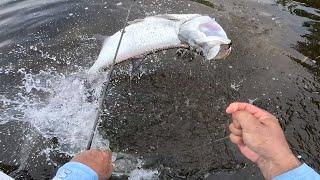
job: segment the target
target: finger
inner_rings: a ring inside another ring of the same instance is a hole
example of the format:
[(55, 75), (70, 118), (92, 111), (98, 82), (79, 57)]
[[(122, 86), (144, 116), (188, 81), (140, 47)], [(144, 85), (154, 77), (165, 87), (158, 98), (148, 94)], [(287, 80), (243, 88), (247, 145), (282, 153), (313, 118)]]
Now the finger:
[(90, 150), (86, 151), (82, 154), (86, 153), (84, 154), (91, 154), (92, 155), (101, 153), (101, 150), (97, 149), (92, 149)]
[(242, 144), (238, 144), (238, 146), (242, 154), (244, 154), (247, 158), (253, 162), (255, 162), (255, 164), (258, 160), (260, 156), (256, 153), (247, 147), (246, 145)]
[(231, 142), (235, 144), (242, 144), (243, 142), (243, 141), (242, 137), (234, 135), (235, 134), (230, 134), (229, 139), (230, 137)]
[(233, 118), (232, 119), (232, 124), (234, 124), (234, 127), (238, 129), (241, 129), (241, 126), (237, 119)]
[(77, 161), (82, 158), (80, 157), (83, 156), (91, 152), (87, 150), (85, 151), (83, 151), (75, 155), (70, 161)]
[(261, 127), (262, 126), (263, 126), (259, 120), (254, 116), (246, 111), (238, 111), (234, 113), (233, 112), (232, 117), (234, 121), (238, 121), (241, 127), (242, 131), (242, 133), (250, 133), (258, 131)]
[(240, 126), (240, 128), (235, 127), (234, 123), (232, 123), (229, 125), (229, 129), (231, 133), (235, 135), (240, 136), (242, 135), (242, 131)]
[(112, 163), (112, 152), (109, 150), (102, 150), (100, 151), (101, 153), (101, 157), (108, 163)]
[(106, 176), (107, 178), (105, 179), (109, 179), (111, 177), (112, 173), (113, 172), (115, 168), (115, 164), (113, 163), (109, 163), (107, 166), (106, 172)]
[(104, 150), (101, 151), (105, 154), (104, 155), (112, 157), (112, 151), (108, 149), (106, 149)]
[(101, 155), (105, 169), (104, 167), (104, 176), (105, 178), (103, 179), (109, 179), (111, 176), (115, 166), (114, 165), (112, 162), (112, 154), (111, 150), (107, 149), (103, 149), (105, 150), (100, 150)]
[(274, 117), (273, 115), (266, 111), (251, 104), (247, 103), (236, 102), (231, 104), (230, 104), (226, 111), (229, 114), (231, 114), (238, 111), (246, 111), (250, 113), (256, 117), (256, 118), (261, 119), (269, 117)]

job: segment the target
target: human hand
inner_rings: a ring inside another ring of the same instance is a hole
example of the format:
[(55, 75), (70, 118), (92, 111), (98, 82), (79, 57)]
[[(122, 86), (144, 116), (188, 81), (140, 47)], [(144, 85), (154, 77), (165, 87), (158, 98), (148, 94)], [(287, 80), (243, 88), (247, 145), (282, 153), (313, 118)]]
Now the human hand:
[(95, 171), (98, 175), (100, 180), (104, 180), (110, 178), (113, 170), (114, 168), (112, 162), (112, 152), (110, 151), (96, 150), (87, 150), (89, 151), (85, 151), (77, 155), (70, 160), (73, 162), (78, 162), (84, 164), (88, 166)]
[(270, 179), (274, 177), (297, 167), (301, 164), (297, 158), (295, 157), (290, 149), (279, 123), (276, 117), (266, 111), (259, 108), (253, 105), (245, 103), (232, 103), (226, 110), (227, 114), (232, 114), (232, 119), (234, 121), (230, 124), (229, 128), (231, 132), (230, 136), (230, 140), (238, 146), (243, 155), (253, 162), (257, 164), (265, 178)]

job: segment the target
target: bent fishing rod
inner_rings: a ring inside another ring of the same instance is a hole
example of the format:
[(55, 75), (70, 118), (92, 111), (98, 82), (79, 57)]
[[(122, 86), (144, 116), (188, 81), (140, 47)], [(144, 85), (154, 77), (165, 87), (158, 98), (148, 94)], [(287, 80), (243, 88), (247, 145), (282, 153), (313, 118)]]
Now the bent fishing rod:
[(125, 33), (125, 29), (127, 25), (130, 15), (132, 8), (136, 0), (133, 0), (133, 1), (130, 5), (125, 21), (121, 34), (113, 60), (112, 64), (109, 71), (107, 75), (106, 81), (104, 83), (102, 91), (101, 96), (98, 103), (98, 108), (94, 123), (89, 139), (88, 143), (86, 147), (86, 150), (90, 150), (92, 145), (93, 139), (97, 130), (97, 126), (98, 128), (101, 113), (101, 109), (103, 105), (104, 99), (110, 83), (112, 74), (114, 70), (114, 67), (116, 63), (116, 59), (119, 51), (122, 40)]

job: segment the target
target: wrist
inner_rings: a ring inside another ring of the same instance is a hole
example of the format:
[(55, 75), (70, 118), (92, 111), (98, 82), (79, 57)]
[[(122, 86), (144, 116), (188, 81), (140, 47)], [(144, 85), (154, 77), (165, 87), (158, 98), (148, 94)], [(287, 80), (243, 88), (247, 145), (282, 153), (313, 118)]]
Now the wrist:
[(298, 167), (302, 164), (301, 163), (293, 154), (291, 154), (285, 158), (282, 159), (278, 161), (273, 163), (278, 169), (278, 171), (274, 171), (276, 172), (271, 176), (274, 177), (289, 171)]
[(91, 179), (98, 180), (98, 174), (93, 169), (86, 165), (79, 162), (69, 162), (60, 167), (56, 175), (53, 179), (53, 180), (62, 179), (76, 179), (80, 177), (84, 179)]
[(261, 171), (263, 175), (266, 179), (271, 179), (274, 177), (282, 174), (298, 167), (301, 165), (301, 162), (292, 154), (288, 155), (283, 157), (283, 158), (276, 160), (266, 160), (262, 158), (260, 158), (257, 162), (257, 164)]

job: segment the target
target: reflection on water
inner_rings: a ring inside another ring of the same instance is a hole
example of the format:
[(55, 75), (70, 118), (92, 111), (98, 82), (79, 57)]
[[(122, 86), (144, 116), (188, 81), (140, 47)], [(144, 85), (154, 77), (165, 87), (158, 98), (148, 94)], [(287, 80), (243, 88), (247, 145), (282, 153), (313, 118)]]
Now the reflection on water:
[[(292, 59), (306, 67), (311, 70), (320, 75), (320, 17), (320, 0), (294, 0), (296, 1), (288, 0), (277, 0), (276, 2), (286, 7), (291, 14), (305, 18), (303, 24), (300, 25), (306, 29), (306, 33), (302, 35), (303, 41), (298, 41), (294, 48), (305, 56), (308, 57), (306, 58), (301, 60), (292, 57)], [(307, 61), (307, 58), (309, 58), (312, 61)]]
[[(44, 1), (30, 0), (20, 0), (16, 1), (0, 1), (0, 42), (1, 42), (0, 47), (13, 42), (26, 41), (36, 41), (43, 37), (45, 39), (56, 36), (60, 31), (59, 29), (54, 27), (58, 20), (65, 17), (66, 13), (71, 7), (75, 6), (75, 1), (67, 1), (62, 3), (61, 4), (62, 0), (48, 0)], [(42, 33), (46, 29), (51, 29), (50, 34)], [(34, 30), (36, 29), (41, 31), (35, 32)]]

